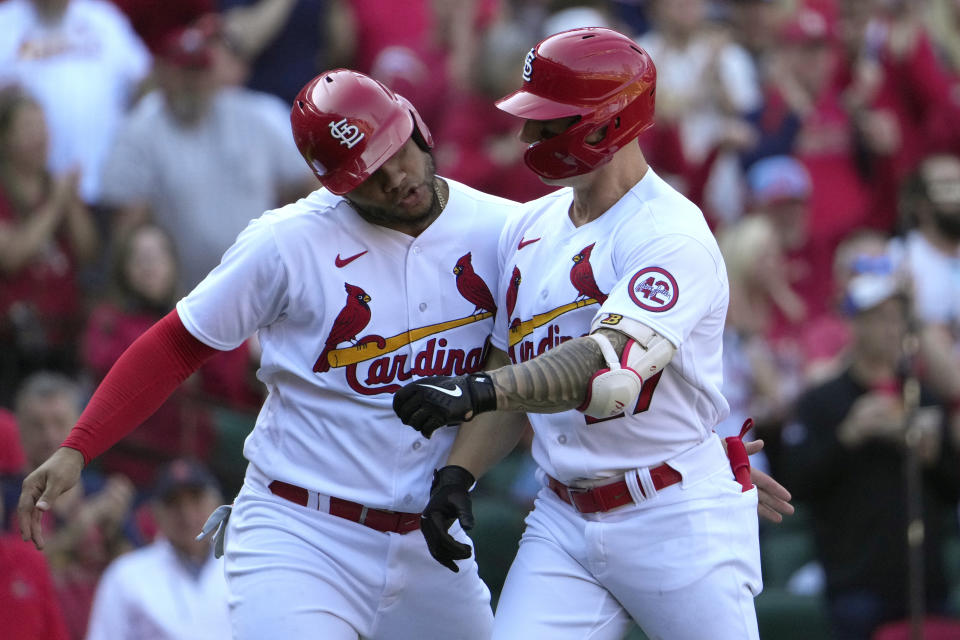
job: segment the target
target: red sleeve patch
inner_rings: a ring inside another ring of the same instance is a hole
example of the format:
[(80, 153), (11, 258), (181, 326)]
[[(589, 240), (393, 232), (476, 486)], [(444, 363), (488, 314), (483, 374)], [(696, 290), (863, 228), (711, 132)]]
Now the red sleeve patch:
[(674, 277), (667, 270), (657, 267), (649, 267), (640, 270), (631, 278), (628, 289), (629, 296), (635, 304), (641, 308), (653, 312), (660, 312), (669, 310), (676, 304), (679, 294), (677, 283)]

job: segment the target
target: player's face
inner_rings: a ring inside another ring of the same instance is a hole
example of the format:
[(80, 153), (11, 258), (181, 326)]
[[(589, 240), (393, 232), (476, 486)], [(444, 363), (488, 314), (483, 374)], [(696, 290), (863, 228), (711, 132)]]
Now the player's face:
[(6, 156), (19, 166), (37, 170), (46, 166), (48, 154), (48, 131), (42, 109), (37, 105), (31, 102), (24, 101), (15, 110), (6, 133), (1, 140), (3, 144), (0, 153)]
[(855, 350), (875, 361), (896, 364), (901, 357), (902, 341), (907, 328), (906, 321), (906, 302), (901, 296), (895, 296), (856, 316), (853, 323)]
[(423, 151), (411, 137), (388, 161), (356, 188), (349, 192), (346, 197), (367, 221), (392, 228), (426, 227), (440, 212), (434, 187), (435, 169), (432, 156)]
[(177, 276), (177, 265), (167, 236), (158, 227), (146, 226), (137, 230), (129, 240), (129, 252), (125, 259), (124, 276), (128, 288), (135, 294), (154, 304), (166, 304), (174, 294)]
[(196, 541), (195, 537), (212, 510), (219, 504), (220, 498), (215, 490), (207, 488), (183, 488), (176, 491), (167, 499), (157, 504), (156, 513), (158, 527), (174, 548), (183, 553), (193, 556), (202, 556), (208, 547), (209, 541)]
[(35, 397), (27, 399), (17, 410), (17, 417), (23, 448), (29, 464), (33, 469), (53, 454), (67, 436), (78, 417), (76, 402), (73, 396), (64, 392), (46, 397)]

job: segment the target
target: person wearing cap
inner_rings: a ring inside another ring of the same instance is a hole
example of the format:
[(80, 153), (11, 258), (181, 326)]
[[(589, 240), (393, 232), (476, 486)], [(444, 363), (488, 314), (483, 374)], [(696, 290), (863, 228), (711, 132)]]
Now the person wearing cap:
[[(948, 590), (941, 558), (945, 516), (955, 508), (960, 492), (960, 474), (956, 447), (948, 435), (945, 410), (925, 386), (921, 388), (918, 408), (904, 406), (905, 376), (917, 375), (903, 349), (908, 331), (909, 283), (890, 261), (864, 256), (871, 265), (850, 278), (845, 287), (844, 307), (849, 317), (853, 336), (844, 370), (804, 392), (797, 403), (795, 418), (783, 429), (778, 475), (788, 483), (798, 503), (810, 505), (816, 549), (826, 575), (826, 595), (834, 637), (844, 640), (868, 640), (879, 624), (907, 617), (907, 500), (923, 499), (926, 612), (934, 614), (944, 612)], [(917, 437), (915, 452), (922, 467), (922, 497), (908, 496), (904, 480), (905, 432), (909, 427)]]
[(97, 588), (86, 636), (86, 640), (137, 640), (148, 637), (160, 640), (185, 640), (195, 638), (214, 640), (232, 638), (228, 606), (228, 594), (222, 560), (215, 558), (210, 539), (197, 540), (196, 536), (208, 515), (222, 500), (219, 485), (209, 470), (196, 461), (181, 458), (173, 461), (161, 470), (154, 488), (152, 502), (159, 535), (152, 543), (118, 558), (106, 569)]
[(906, 264), (914, 281), (913, 313), (920, 324), (921, 349), (927, 372), (925, 381), (952, 404), (954, 413), (960, 421), (960, 346), (960, 279), (958, 275), (960, 268), (960, 156), (948, 153), (932, 153), (923, 159), (904, 185), (900, 202), (901, 215), (907, 229), (900, 244)]
[(171, 234), (181, 261), (180, 288), (188, 292), (212, 269), (246, 224), (266, 210), (310, 192), (317, 183), (305, 168), (289, 133), (289, 107), (273, 96), (238, 87), (224, 87), (215, 67), (215, 29), (189, 26), (169, 33), (156, 57), (155, 72), (159, 89), (143, 97), (125, 120), (108, 155), (103, 172), (103, 203), (115, 213), (114, 237), (120, 237), (138, 223), (150, 219)]

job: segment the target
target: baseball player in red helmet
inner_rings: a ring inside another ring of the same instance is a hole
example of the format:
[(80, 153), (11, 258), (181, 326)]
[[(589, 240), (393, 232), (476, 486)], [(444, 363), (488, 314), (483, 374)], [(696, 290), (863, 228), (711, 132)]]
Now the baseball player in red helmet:
[[(272, 637), (327, 640), (452, 638), (488, 640), (493, 620), (489, 593), (471, 559), (455, 574), (435, 562), (417, 529), (428, 494), (426, 480), (447, 457), (454, 433), (428, 439), (400, 425), (391, 408), (392, 394), (406, 380), (441, 374), (467, 374), (481, 369), (485, 343), (493, 328), (492, 294), (497, 278), (496, 242), (515, 204), (434, 175), (431, 134), (410, 102), (369, 77), (345, 69), (315, 77), (297, 96), (290, 115), (295, 142), (325, 188), (252, 221), (211, 273), (117, 361), (61, 449), (25, 480), (19, 507), (21, 533), (41, 547), (40, 515), (79, 478), (80, 468), (131, 430), (211, 355), (238, 346), (256, 331), (263, 349), (259, 378), (270, 392), (243, 450), (249, 463), (244, 484), (232, 507), (220, 507), (205, 527), (224, 554), (234, 638), (256, 640)], [(457, 529), (451, 534), (464, 544), (468, 537)]]
[(523, 119), (526, 164), (546, 182), (564, 188), (524, 206), (523, 214), (510, 218), (499, 243), (499, 309), (493, 337), (490, 372), (412, 380), (394, 396), (394, 408), (403, 421), (428, 436), (443, 425), (462, 423), (446, 467), (438, 472), (424, 518), (424, 533), (441, 563), (468, 552), (444, 528), (470, 511), (465, 496), (472, 482), (514, 446), (528, 416), (535, 433), (533, 451), (543, 483), (500, 597), (493, 638), (620, 639), (633, 619), (650, 637), (674, 640), (741, 640), (759, 637), (753, 599), (761, 590), (756, 491), (745, 473), (733, 473), (713, 428), (730, 410), (720, 391), (722, 335), (729, 294), (724, 260), (700, 210), (649, 168), (636, 137), (653, 122), (656, 70), (650, 56), (627, 37), (605, 28), (584, 28), (553, 35), (536, 45), (525, 58), (522, 89), (497, 102), (500, 109)]

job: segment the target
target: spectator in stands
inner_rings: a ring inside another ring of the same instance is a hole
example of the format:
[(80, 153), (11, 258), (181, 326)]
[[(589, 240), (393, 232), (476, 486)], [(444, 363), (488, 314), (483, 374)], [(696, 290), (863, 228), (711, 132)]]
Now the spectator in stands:
[(228, 611), (228, 595), (222, 560), (215, 559), (209, 538), (200, 542), (195, 539), (209, 514), (222, 500), (217, 482), (205, 467), (189, 459), (177, 459), (164, 468), (158, 478), (154, 495), (154, 512), (161, 536), (149, 545), (118, 558), (107, 568), (98, 586), (86, 639), (91, 640), (138, 640), (149, 637), (156, 640), (227, 639), (232, 637)]
[[(133, 486), (124, 476), (112, 476), (106, 479), (86, 470), (79, 485), (66, 494), (43, 519), (47, 542), (44, 552), (52, 568), (57, 595), (72, 639), (79, 640), (84, 634), (95, 587), (102, 571), (113, 558), (130, 548), (124, 529), (133, 496)], [(59, 447), (80, 415), (80, 387), (72, 380), (60, 374), (40, 372), (27, 378), (17, 393), (14, 406), (27, 463), (27, 471), (34, 469)]]
[[(847, 369), (803, 394), (798, 403), (796, 422), (784, 428), (782, 440), (783, 454), (774, 470), (799, 502), (810, 504), (817, 553), (825, 570), (830, 618), (837, 640), (868, 640), (879, 623), (904, 617), (907, 612), (907, 500), (921, 501), (925, 532), (923, 546), (928, 612), (943, 613), (948, 592), (941, 558), (944, 522), (955, 509), (960, 491), (960, 468), (957, 464), (957, 451), (948, 435), (944, 410), (925, 389), (921, 389), (918, 408), (905, 407), (903, 389), (904, 355), (901, 349), (908, 330), (908, 304), (904, 279), (890, 268), (854, 276), (847, 285), (847, 304), (851, 317), (853, 337)], [(917, 438), (913, 449), (922, 468), (921, 496), (908, 496), (904, 476), (908, 424)]]
[(793, 155), (805, 165), (812, 183), (808, 229), (810, 250), (825, 258), (819, 261), (829, 275), (829, 260), (839, 240), (855, 229), (867, 225), (870, 215), (870, 196), (865, 176), (857, 162), (861, 150), (854, 123), (843, 101), (842, 87), (836, 80), (837, 70), (842, 60), (842, 50), (836, 43), (833, 25), (823, 13), (802, 7), (783, 27), (780, 36), (782, 44), (772, 61), (767, 80), (763, 107), (751, 116), (760, 136), (757, 147), (743, 159), (748, 164), (768, 155)]
[[(871, 185), (870, 219), (868, 225), (884, 230), (891, 230), (896, 222), (898, 188), (932, 146), (942, 142), (927, 136), (929, 121), (941, 112), (950, 99), (951, 81), (950, 70), (938, 55), (934, 44), (922, 21), (922, 3), (898, 0), (893, 2), (858, 3), (848, 2), (838, 4), (846, 58), (838, 80), (843, 83), (844, 106), (849, 111), (862, 147), (861, 165)], [(864, 15), (863, 6), (872, 7), (872, 11)]]
[(302, 86), (328, 66), (326, 50), (329, 40), (325, 32), (329, 29), (328, 0), (220, 0), (218, 4), (223, 14), (225, 32), (238, 54), (250, 63), (250, 73), (246, 85), (253, 90), (271, 93), (290, 105)]
[(901, 206), (907, 231), (902, 243), (904, 259), (914, 281), (914, 299), (913, 314), (921, 326), (921, 346), (924, 364), (929, 374), (926, 381), (953, 404), (955, 409), (960, 408), (960, 277), (960, 157), (946, 154), (934, 154), (923, 160), (904, 186)]
[(528, 170), (522, 158), (527, 146), (519, 139), (516, 119), (495, 107), (495, 100), (511, 91), (516, 83), (516, 70), (529, 50), (530, 37), (511, 23), (498, 23), (485, 34), (481, 47), (481, 63), (473, 67), (470, 89), (452, 98), (448, 108), (441, 113), (435, 132), (436, 145), (434, 153), (439, 173), (483, 191), (518, 201), (529, 201), (557, 189), (543, 183), (536, 174)]
[[(42, 552), (23, 544), (21, 537), (3, 528), (0, 532), (0, 627), (6, 640), (69, 640), (67, 629), (57, 602), (47, 562)], [(9, 469), (0, 467), (0, 494), (6, 494)], [(0, 523), (5, 520), (4, 504), (0, 500)], [(0, 450), (9, 443), (0, 437)]]
[(437, 0), (327, 0), (330, 8), (329, 33), (330, 64), (334, 67), (348, 67), (368, 74), (409, 99), (415, 105), (428, 127), (435, 129), (440, 117), (447, 108), (447, 101), (453, 92), (460, 92), (467, 87), (475, 65), (484, 63), (476, 57), (484, 33), (497, 17), (499, 1), (495, 0), (468, 0), (457, 2)]
[[(790, 286), (786, 271), (787, 266), (774, 224), (765, 216), (749, 215), (722, 229), (718, 235), (718, 242), (726, 264), (730, 289), (730, 299), (723, 346), (724, 384), (722, 390), (730, 405), (730, 415), (715, 428), (721, 436), (738, 435), (745, 418), (754, 417), (756, 430), (748, 435), (769, 439), (779, 431), (791, 403), (799, 391), (801, 376), (797, 351), (794, 344), (774, 343), (770, 339), (774, 318), (780, 316), (799, 322), (806, 316), (803, 302)], [(767, 470), (764, 457), (754, 456), (755, 464)]]
[(78, 196), (78, 174), (74, 171), (54, 178), (47, 170), (48, 140), (45, 119), (40, 106), (16, 85), (0, 89), (0, 342), (0, 404), (8, 404), (12, 391), (25, 374), (40, 368), (53, 368), (71, 371), (75, 362), (75, 337), (81, 318), (80, 290), (77, 278), (78, 267), (96, 256), (98, 240), (93, 218)]
[(79, 174), (81, 196), (88, 204), (99, 201), (100, 171), (117, 127), (149, 70), (150, 56), (122, 13), (112, 3), (95, 0), (9, 0), (0, 4), (0, 82), (13, 80), (27, 89), (42, 106), (51, 130), (51, 153), (48, 158), (51, 171), (58, 176), (75, 171)]
[(830, 301), (827, 309), (811, 318), (802, 328), (799, 335), (801, 350), (804, 355), (804, 376), (810, 385), (819, 382), (838, 373), (843, 368), (848, 357), (847, 350), (852, 339), (849, 314), (845, 309), (847, 284), (856, 275), (886, 268), (895, 260), (888, 235), (873, 229), (863, 229), (854, 232), (840, 242), (834, 255), (832, 283), (833, 294), (829, 296), (820, 293)]
[(701, 200), (694, 192), (702, 193), (702, 206), (709, 217), (727, 222), (740, 215), (744, 208), (740, 169), (735, 157), (726, 151), (753, 143), (753, 134), (743, 118), (760, 107), (761, 95), (757, 71), (746, 50), (731, 39), (730, 34), (708, 21), (707, 0), (655, 0), (652, 5), (655, 28), (637, 40), (650, 55), (657, 65), (657, 120), (660, 126), (677, 126), (685, 160), (689, 167), (685, 190), (694, 200)]
[(118, 208), (118, 234), (149, 217), (172, 235), (181, 260), (180, 289), (189, 290), (217, 264), (221, 255), (251, 219), (280, 203), (309, 192), (317, 185), (298, 154), (289, 129), (289, 108), (263, 94), (240, 88), (221, 88), (213, 74), (209, 32), (190, 27), (171, 34), (158, 60), (156, 71), (161, 90), (145, 96), (124, 123), (106, 164), (103, 184), (105, 204)]

